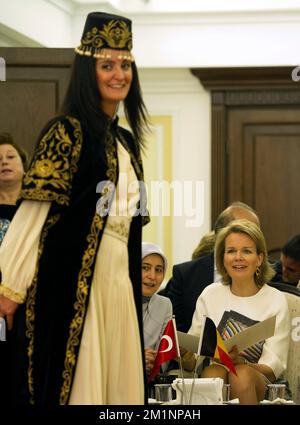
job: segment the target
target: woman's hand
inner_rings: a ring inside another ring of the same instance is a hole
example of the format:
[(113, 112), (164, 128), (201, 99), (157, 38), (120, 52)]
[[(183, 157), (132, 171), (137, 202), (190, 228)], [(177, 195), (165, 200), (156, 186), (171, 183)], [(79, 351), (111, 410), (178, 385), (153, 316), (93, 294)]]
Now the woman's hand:
[(236, 345), (234, 345), (229, 353), (229, 355), (234, 364), (237, 359), (239, 355), (238, 349)]
[[(196, 364), (196, 359), (194, 353), (189, 351), (184, 348), (179, 346), (180, 354), (182, 362), (182, 366), (184, 370), (189, 371), (194, 371)], [(175, 360), (180, 363), (180, 359), (177, 357)]]
[(15, 312), (19, 306), (19, 304), (2, 295), (0, 295), (0, 317), (6, 317), (7, 321), (8, 329), (11, 330), (13, 326), (13, 316)]
[(230, 356), (234, 364), (234, 365), (245, 364), (246, 364), (246, 362), (245, 358), (239, 355), (238, 347), (236, 346), (237, 345), (233, 346), (231, 351), (229, 352), (229, 356)]
[(153, 367), (156, 356), (156, 351), (150, 348), (145, 348), (144, 352), (145, 356), (145, 362), (146, 372), (148, 375), (151, 371)]
[(180, 356), (183, 357), (188, 351), (188, 350), (180, 346), (179, 345)]

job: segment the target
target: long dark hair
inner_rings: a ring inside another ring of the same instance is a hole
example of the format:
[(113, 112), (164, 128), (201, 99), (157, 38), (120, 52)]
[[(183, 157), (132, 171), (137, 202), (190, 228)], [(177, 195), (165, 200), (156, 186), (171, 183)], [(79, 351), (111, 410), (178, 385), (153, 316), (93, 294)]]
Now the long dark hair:
[[(62, 107), (62, 113), (71, 115), (77, 117), (90, 135), (98, 140), (103, 136), (108, 125), (109, 119), (105, 113), (100, 108), (101, 99), (96, 78), (96, 58), (75, 55), (70, 82)], [(148, 128), (148, 114), (142, 98), (137, 69), (133, 61), (132, 66), (133, 77), (129, 92), (124, 102), (124, 112), (133, 134), (137, 146), (144, 146), (145, 134)]]
[(124, 102), (124, 109), (126, 118), (129, 124), (135, 138), (141, 146), (145, 146), (145, 135), (149, 129), (149, 119), (147, 110), (142, 97), (141, 87), (140, 86), (137, 68), (134, 61), (132, 64), (132, 72), (133, 76), (131, 86), (128, 94)]

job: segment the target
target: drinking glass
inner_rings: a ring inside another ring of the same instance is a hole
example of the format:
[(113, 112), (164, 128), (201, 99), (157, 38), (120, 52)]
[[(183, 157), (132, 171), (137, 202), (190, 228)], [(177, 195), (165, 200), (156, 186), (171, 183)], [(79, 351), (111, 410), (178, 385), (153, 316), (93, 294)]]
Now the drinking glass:
[(165, 402), (167, 402), (172, 400), (172, 388), (170, 384), (155, 384), (155, 397), (156, 401)]
[(228, 403), (230, 400), (230, 384), (223, 384), (222, 393), (223, 400), (223, 404), (228, 404)]
[(267, 398), (269, 401), (273, 401), (278, 398), (281, 399), (285, 399), (286, 391), (286, 385), (284, 384), (270, 384), (266, 386), (268, 387)]

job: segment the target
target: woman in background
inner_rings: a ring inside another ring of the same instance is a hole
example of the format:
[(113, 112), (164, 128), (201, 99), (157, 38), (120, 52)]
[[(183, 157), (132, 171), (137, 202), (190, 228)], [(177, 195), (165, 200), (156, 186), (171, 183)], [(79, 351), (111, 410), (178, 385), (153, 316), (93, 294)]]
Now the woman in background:
[(237, 376), (228, 372), (227, 368), (219, 363), (213, 362), (203, 370), (202, 377), (220, 377), (231, 386), (231, 398), (239, 398), (241, 404), (258, 404), (264, 397), (267, 384), (275, 381), (286, 368), (289, 342), (290, 327), (289, 312), (287, 302), (283, 293), (267, 285), (274, 274), (274, 270), (269, 265), (264, 237), (259, 227), (255, 224), (247, 220), (235, 220), (218, 233), (215, 247), (217, 268), (222, 277), (222, 282), (211, 284), (202, 292), (197, 301), (196, 308), (189, 334), (200, 336), (201, 332), (202, 320), (204, 315), (212, 319), (224, 340), (245, 328), (265, 319), (276, 316), (276, 324), (275, 331), (273, 336), (240, 352), (235, 348), (229, 353), (235, 365)]
[(192, 260), (194, 260), (203, 256), (205, 256), (213, 252), (215, 243), (216, 236), (214, 231), (210, 231), (210, 232), (204, 235), (195, 249), (192, 254)]
[[(10, 224), (17, 210), (19, 204), (18, 199), (21, 190), (22, 180), (27, 164), (27, 156), (24, 150), (17, 145), (9, 133), (3, 132), (0, 135), (0, 245), (1, 245)], [(6, 328), (6, 324), (2, 322), (0, 337), (4, 335), (6, 340), (1, 342), (0, 357), (0, 371), (1, 381), (9, 383), (10, 379), (9, 370), (9, 365), (12, 360), (13, 353), (13, 349), (10, 342), (11, 338), (11, 333)], [(8, 404), (10, 391), (8, 385), (0, 388), (0, 399), (3, 405)], [(19, 310), (18, 314), (23, 314)], [(0, 275), (1, 278), (1, 270)]]
[(153, 367), (158, 347), (165, 328), (169, 320), (172, 319), (172, 305), (169, 299), (156, 293), (163, 282), (166, 273), (167, 265), (167, 260), (163, 252), (159, 246), (148, 242), (142, 242), (142, 284), (143, 306), (143, 325), (145, 352), (146, 373), (149, 374)]
[(8, 133), (0, 133), (0, 246), (10, 223), (17, 209), (17, 200), (20, 194), (23, 176), (26, 169), (27, 161), (27, 157), (25, 151), (18, 146), (13, 140), (12, 136)]

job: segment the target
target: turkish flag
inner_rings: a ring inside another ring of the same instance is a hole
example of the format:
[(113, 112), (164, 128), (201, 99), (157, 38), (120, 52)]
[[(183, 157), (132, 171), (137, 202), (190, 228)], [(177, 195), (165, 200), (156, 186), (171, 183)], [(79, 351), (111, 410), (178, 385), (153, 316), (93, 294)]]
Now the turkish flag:
[(149, 380), (150, 381), (158, 374), (160, 369), (160, 365), (176, 357), (180, 356), (179, 348), (178, 347), (177, 334), (175, 320), (171, 319), (167, 324), (163, 333), (155, 360), (154, 365), (150, 373)]

